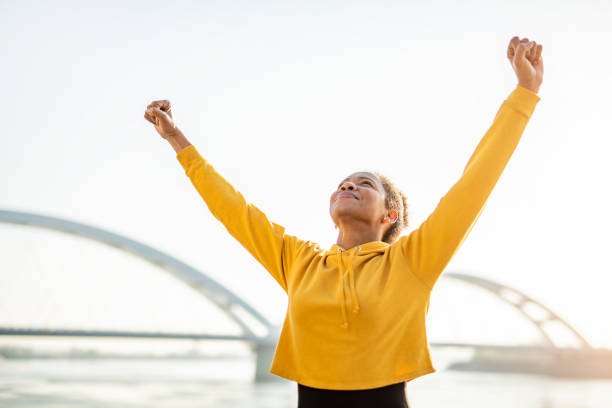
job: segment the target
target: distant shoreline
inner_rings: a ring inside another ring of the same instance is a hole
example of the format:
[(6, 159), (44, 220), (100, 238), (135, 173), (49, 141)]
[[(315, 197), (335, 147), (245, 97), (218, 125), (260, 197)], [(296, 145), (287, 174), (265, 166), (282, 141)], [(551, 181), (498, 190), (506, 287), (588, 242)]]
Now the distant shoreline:
[(5, 360), (54, 360), (83, 360), (88, 359), (95, 360), (100, 359), (115, 360), (119, 359), (124, 360), (142, 360), (146, 359), (181, 360), (205, 360), (238, 359), (250, 358), (246, 355), (212, 355), (208, 356), (204, 355), (195, 355), (191, 356), (187, 355), (172, 356), (162, 355), (98, 355), (90, 356), (84, 355), (80, 356), (64, 355), (44, 355), (22, 356), (10, 356), (0, 355), (0, 361)]
[(165, 354), (161, 355), (151, 354), (132, 354), (110, 353), (100, 352), (93, 349), (73, 349), (67, 352), (55, 353), (36, 351), (26, 348), (0, 347), (0, 360), (30, 360), (51, 359), (74, 360), (92, 359), (135, 360), (153, 359), (176, 360), (192, 360), (196, 359), (201, 360), (238, 359), (250, 358), (251, 356), (247, 354), (212, 354), (208, 355), (197, 352), (189, 352), (177, 354)]

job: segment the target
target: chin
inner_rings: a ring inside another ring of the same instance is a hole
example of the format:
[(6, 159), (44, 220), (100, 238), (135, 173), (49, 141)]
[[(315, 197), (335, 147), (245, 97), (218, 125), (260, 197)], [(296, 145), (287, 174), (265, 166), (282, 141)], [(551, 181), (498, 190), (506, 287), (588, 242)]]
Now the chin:
[(333, 220), (336, 220), (344, 218), (349, 218), (360, 219), (364, 218), (363, 211), (359, 208), (353, 205), (347, 205), (335, 205), (331, 210), (331, 215)]

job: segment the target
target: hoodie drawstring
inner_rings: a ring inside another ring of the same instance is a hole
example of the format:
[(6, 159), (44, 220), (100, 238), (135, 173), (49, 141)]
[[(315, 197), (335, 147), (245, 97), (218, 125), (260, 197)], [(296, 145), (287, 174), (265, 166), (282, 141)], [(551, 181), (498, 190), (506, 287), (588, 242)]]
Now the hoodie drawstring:
[[(340, 249), (338, 253), (340, 257), (339, 262), (339, 275), (340, 280), (339, 283), (342, 289), (342, 308), (343, 322), (341, 325), (342, 328), (348, 328), (348, 321), (346, 309), (346, 298), (345, 294), (344, 273), (343, 269), (344, 265), (343, 260), (342, 249)], [(360, 309), (356, 293), (354, 279), (354, 272), (352, 266), (352, 254), (349, 260), (348, 265), (349, 283), (351, 298), (351, 300), (354, 306), (352, 311), (354, 314), (358, 314)], [(361, 249), (359, 246), (358, 248), (359, 252)]]

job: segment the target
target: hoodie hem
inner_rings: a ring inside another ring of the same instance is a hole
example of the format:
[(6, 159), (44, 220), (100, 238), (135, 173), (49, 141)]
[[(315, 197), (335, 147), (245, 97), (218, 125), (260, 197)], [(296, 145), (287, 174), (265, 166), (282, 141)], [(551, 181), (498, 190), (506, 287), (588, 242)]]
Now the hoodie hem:
[(277, 376), (314, 388), (338, 390), (361, 390), (381, 387), (401, 382), (409, 381), (424, 375), (436, 372), (436, 368), (430, 367), (423, 369), (409, 372), (393, 377), (379, 380), (371, 381), (353, 382), (349, 384), (345, 382), (329, 382), (316, 380), (304, 379), (284, 372), (280, 370), (271, 369), (269, 372)]

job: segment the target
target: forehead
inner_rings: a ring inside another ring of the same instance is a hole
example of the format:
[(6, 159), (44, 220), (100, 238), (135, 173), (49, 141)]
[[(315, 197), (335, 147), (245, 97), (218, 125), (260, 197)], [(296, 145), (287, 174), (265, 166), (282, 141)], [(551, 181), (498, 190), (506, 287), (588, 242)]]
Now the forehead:
[(341, 181), (341, 183), (348, 180), (353, 180), (364, 179), (362, 178), (368, 179), (378, 184), (380, 184), (380, 182), (379, 178), (375, 175), (369, 172), (357, 172), (350, 175)]

